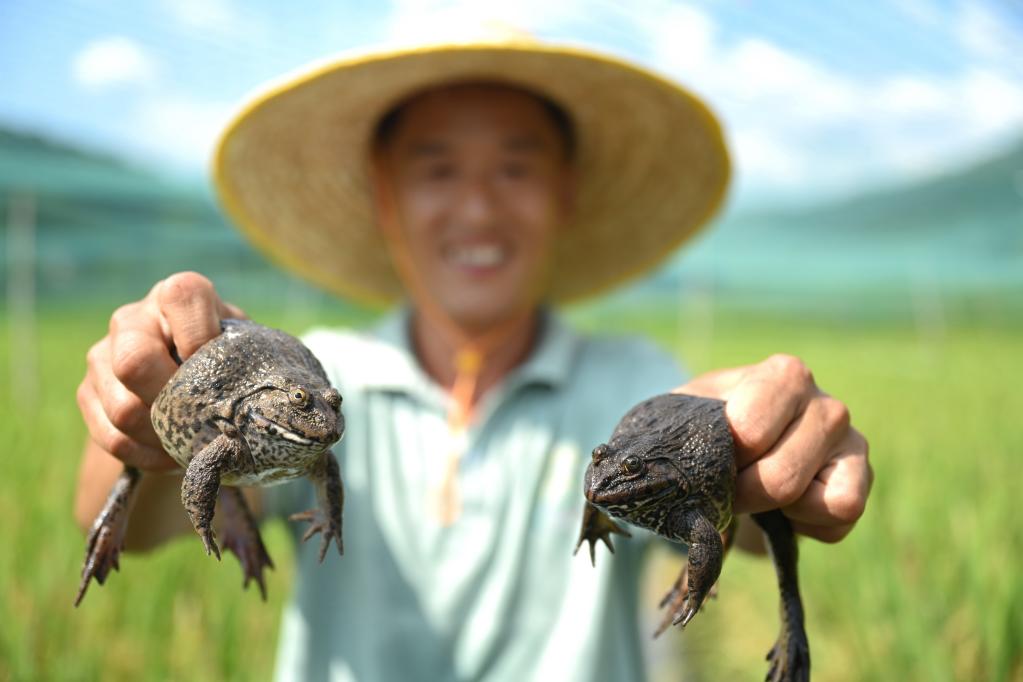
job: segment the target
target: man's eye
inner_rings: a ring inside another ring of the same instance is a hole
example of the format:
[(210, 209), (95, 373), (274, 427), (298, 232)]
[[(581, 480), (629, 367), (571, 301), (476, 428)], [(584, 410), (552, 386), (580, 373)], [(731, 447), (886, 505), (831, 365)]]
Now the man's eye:
[(425, 172), (425, 177), (431, 180), (437, 181), (449, 179), (454, 176), (455, 172), (454, 167), (448, 164), (437, 164), (427, 168)]
[(529, 176), (530, 169), (526, 164), (518, 163), (507, 163), (502, 166), (501, 171), (504, 177), (512, 179), (519, 179)]

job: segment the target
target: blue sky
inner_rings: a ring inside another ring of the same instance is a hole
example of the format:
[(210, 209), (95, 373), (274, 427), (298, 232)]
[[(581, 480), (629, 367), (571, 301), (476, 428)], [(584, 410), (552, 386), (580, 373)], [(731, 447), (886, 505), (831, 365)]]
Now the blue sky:
[(835, 195), (936, 174), (1023, 139), (1023, 5), (1019, 1), (899, 0), (855, 2), (828, 0), (758, 3), (751, 0), (613, 2), (606, 0), (436, 1), (286, 3), (267, 0), (68, 0), (51, 2), (0, 0), (0, 124), (44, 133), (125, 156), (180, 175), (201, 176), (216, 132), (244, 97), (262, 83), (307, 62), (348, 49), (457, 36), (491, 19), (517, 26), (548, 40), (583, 45), (630, 58), (688, 85), (706, 98), (724, 121), (737, 163), (736, 200), (754, 202)]

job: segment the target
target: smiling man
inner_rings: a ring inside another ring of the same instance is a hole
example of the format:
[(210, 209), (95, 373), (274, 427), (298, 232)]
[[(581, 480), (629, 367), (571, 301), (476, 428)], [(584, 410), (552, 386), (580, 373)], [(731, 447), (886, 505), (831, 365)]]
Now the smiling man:
[[(646, 539), (621, 541), (613, 561), (572, 556), (583, 506), (582, 477), (592, 446), (604, 441), (624, 411), (643, 398), (673, 389), (722, 398), (738, 447), (737, 513), (782, 507), (799, 532), (828, 542), (844, 538), (863, 511), (871, 481), (866, 442), (850, 425), (845, 405), (817, 389), (809, 370), (793, 356), (774, 356), (758, 364), (713, 372), (687, 381), (671, 357), (639, 339), (581, 337), (564, 324), (549, 305), (590, 296), (649, 269), (707, 220), (720, 201), (729, 171), (717, 122), (697, 99), (676, 86), (611, 58), (518, 40), (383, 53), (318, 66), (250, 103), (222, 139), (216, 171), (223, 204), (248, 235), (288, 268), (342, 295), (362, 300), (407, 302), (371, 331), (316, 329), (304, 338), (345, 398), (347, 437), (337, 451), (346, 482), (345, 555), (318, 566), (315, 548), (298, 544), (298, 581), (282, 627), (277, 669), (279, 679), (389, 680), (444, 679), (626, 680), (643, 678), (636, 591)], [(170, 349), (185, 357), (218, 332), (221, 317), (239, 315), (201, 275), (185, 272), (157, 283), (147, 297), (114, 313), (109, 335), (94, 345), (78, 397), (90, 434), (79, 485), (76, 517), (87, 527), (124, 462), (151, 471), (171, 468), (148, 422), (148, 407), (175, 367)], [(147, 549), (190, 529), (178, 501), (178, 477), (145, 477), (128, 538), (129, 549)], [(289, 483), (251, 495), (265, 517), (306, 509), (311, 489)]]

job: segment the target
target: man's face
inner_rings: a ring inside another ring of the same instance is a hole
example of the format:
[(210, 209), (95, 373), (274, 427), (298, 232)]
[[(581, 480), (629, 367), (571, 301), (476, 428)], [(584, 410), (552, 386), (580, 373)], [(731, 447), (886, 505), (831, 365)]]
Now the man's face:
[(522, 312), (536, 308), (547, 288), (556, 233), (567, 220), (573, 188), (571, 166), (566, 157), (565, 143), (548, 112), (538, 100), (523, 92), (499, 86), (465, 85), (433, 91), (417, 98), (404, 107), (396, 127), (377, 157), (378, 168), (391, 188), (400, 220), (401, 241), (417, 274), (413, 283), (402, 273), (414, 301), (419, 305), (427, 297), (464, 330), (483, 331)]

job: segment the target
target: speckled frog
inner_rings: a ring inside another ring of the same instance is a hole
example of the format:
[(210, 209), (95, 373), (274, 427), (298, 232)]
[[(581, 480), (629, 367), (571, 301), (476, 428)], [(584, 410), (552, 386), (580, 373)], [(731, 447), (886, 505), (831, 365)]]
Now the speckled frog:
[[(596, 542), (601, 539), (613, 553), (612, 532), (628, 536), (608, 515), (650, 530), (670, 540), (688, 544), (688, 562), (659, 606), (668, 610), (654, 636), (673, 624), (685, 627), (696, 614), (707, 596), (712, 594), (737, 525), (732, 515), (736, 473), (734, 444), (722, 401), (680, 394), (665, 394), (646, 400), (630, 410), (619, 422), (608, 443), (596, 446), (585, 475), (584, 493), (587, 499), (582, 528), (576, 550), (587, 540), (592, 561)], [(751, 515), (764, 532), (775, 566), (781, 594), (781, 634), (768, 656), (771, 665), (766, 679), (775, 682), (808, 680), (810, 660), (796, 570), (797, 550), (791, 525), (779, 509)]]
[[(343, 554), (342, 529), (343, 488), (336, 459), (329, 449), (344, 433), (340, 393), (331, 386), (319, 362), (300, 341), (283, 332), (243, 320), (223, 320), (221, 333), (184, 361), (159, 394), (151, 409), (152, 423), (167, 453), (185, 469), (181, 492), (183, 506), (208, 555), (221, 556), (212, 523), (216, 508), (224, 546), (237, 555), (245, 573), (245, 586), (253, 578), (265, 599), (264, 567), (272, 567), (254, 518), (237, 486), (267, 486), (305, 475), (315, 483), (320, 508), (292, 515), (291, 519), (311, 522), (303, 540), (321, 532), (320, 562), (333, 539), (339, 553)], [(126, 467), (91, 529), (76, 605), (81, 601), (92, 577), (102, 584), (111, 567), (116, 569), (127, 523), (141, 473), (133, 467)]]

